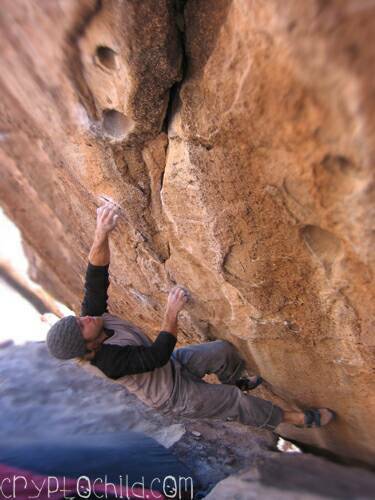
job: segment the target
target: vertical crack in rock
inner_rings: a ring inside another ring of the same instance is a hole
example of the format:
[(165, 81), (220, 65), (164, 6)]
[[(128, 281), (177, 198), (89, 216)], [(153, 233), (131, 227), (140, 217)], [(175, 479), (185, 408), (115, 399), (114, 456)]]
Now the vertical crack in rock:
[(186, 46), (185, 33), (185, 24), (184, 11), (187, 0), (175, 0), (174, 9), (175, 7), (175, 21), (178, 32), (178, 38), (181, 55), (181, 79), (175, 83), (169, 90), (169, 98), (162, 129), (166, 133), (168, 134), (169, 125), (173, 116), (179, 97), (179, 92), (184, 81), (187, 71), (187, 56), (185, 46)]

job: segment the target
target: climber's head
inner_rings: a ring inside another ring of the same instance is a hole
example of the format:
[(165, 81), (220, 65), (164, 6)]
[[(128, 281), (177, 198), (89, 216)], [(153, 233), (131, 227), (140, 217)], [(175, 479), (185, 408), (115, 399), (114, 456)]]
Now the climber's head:
[(69, 359), (77, 357), (85, 357), (88, 353), (97, 351), (105, 337), (103, 334), (103, 320), (101, 317), (87, 316), (82, 317), (68, 316), (61, 319), (52, 326), (47, 335), (47, 347), (52, 355), (59, 359)]

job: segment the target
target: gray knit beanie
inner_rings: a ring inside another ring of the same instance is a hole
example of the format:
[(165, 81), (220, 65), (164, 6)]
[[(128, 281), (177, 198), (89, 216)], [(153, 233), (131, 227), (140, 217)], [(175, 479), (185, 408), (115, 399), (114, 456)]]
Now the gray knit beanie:
[(48, 349), (53, 356), (59, 359), (70, 359), (76, 357), (83, 357), (87, 351), (84, 338), (83, 337), (77, 322), (77, 317), (73, 316), (68, 316), (61, 319), (51, 327), (47, 335), (46, 341)]

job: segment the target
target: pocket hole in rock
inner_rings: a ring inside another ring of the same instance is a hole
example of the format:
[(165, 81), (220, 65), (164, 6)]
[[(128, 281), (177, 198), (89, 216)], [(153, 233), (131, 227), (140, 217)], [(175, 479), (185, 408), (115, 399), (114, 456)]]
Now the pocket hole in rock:
[(120, 112), (113, 110), (105, 110), (103, 113), (103, 130), (106, 135), (116, 139), (120, 139), (124, 137), (132, 130), (133, 126), (133, 121)]
[(117, 55), (115, 51), (108, 47), (104, 46), (99, 46), (96, 48), (95, 61), (97, 62), (102, 66), (110, 70), (116, 70), (118, 66)]

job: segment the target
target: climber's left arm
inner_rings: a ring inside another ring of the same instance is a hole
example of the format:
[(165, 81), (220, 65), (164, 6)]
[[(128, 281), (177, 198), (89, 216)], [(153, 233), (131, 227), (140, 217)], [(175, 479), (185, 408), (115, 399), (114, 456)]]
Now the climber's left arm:
[(110, 262), (109, 234), (116, 226), (119, 215), (117, 206), (109, 202), (107, 202), (97, 209), (97, 221), (93, 244), (89, 253), (89, 263), (95, 266), (108, 266)]
[(115, 227), (119, 216), (117, 207), (111, 203), (107, 202), (97, 210), (97, 223), (93, 243), (89, 252), (88, 265), (85, 280), (85, 291), (81, 309), (81, 315), (99, 316), (107, 311), (107, 304), (108, 296), (107, 291), (109, 284), (108, 270), (110, 261), (109, 234)]

